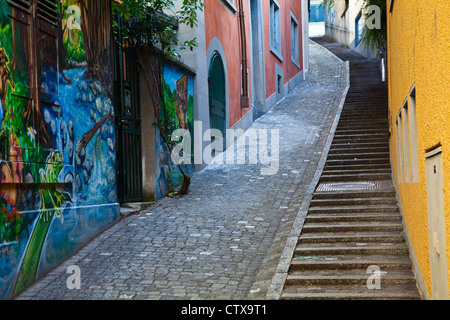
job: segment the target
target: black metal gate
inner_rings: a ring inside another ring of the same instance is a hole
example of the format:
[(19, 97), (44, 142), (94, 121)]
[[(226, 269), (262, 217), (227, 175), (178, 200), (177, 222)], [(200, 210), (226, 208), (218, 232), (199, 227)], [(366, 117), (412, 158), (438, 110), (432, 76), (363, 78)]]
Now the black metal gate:
[[(117, 164), (117, 186), (118, 202), (122, 203), (131, 202), (141, 202), (143, 198), (142, 171), (141, 136), (141, 122), (140, 107), (139, 84), (139, 77), (136, 53), (133, 48), (128, 48), (124, 45), (116, 45), (115, 82), (115, 104), (117, 148), (116, 162)], [(120, 40), (120, 24), (118, 36)]]

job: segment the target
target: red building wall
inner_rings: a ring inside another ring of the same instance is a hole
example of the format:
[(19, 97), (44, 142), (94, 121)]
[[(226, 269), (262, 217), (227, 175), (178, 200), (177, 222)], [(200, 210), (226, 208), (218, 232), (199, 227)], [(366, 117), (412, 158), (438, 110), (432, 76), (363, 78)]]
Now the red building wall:
[[(284, 71), (284, 84), (287, 84), (294, 77), (303, 70), (303, 59), (302, 42), (301, 21), (302, 15), (301, 0), (279, 0), (281, 14), (281, 46), (283, 61), (280, 60), (276, 55), (271, 52), (270, 41), (270, 21), (269, 17), (270, 11), (270, 0), (262, 0), (264, 16), (264, 32), (266, 63), (266, 93), (268, 98), (275, 93), (276, 89), (275, 64), (281, 66)], [(292, 62), (291, 55), (291, 17), (290, 12), (292, 11), (298, 20), (299, 35), (299, 39), (298, 43), (299, 47), (299, 59), (300, 69)]]
[[(239, 20), (239, 12), (232, 9), (226, 4), (226, 0), (205, 0), (205, 23), (206, 47), (207, 51), (213, 38), (218, 37), (224, 49), (227, 68), (228, 84), (229, 127), (233, 127), (239, 120), (251, 110), (252, 102), (252, 81), (251, 77), (252, 71), (250, 26), (251, 20), (249, 5), (249, 0), (242, 0), (245, 17), (245, 26), (248, 70), (249, 74), (249, 86), (250, 108), (241, 108), (240, 104), (241, 88), (241, 54)], [(301, 0), (279, 0), (280, 8), (281, 40), (282, 62), (270, 49), (270, 0), (260, 0), (262, 4), (264, 36), (266, 98), (271, 97), (276, 91), (275, 63), (284, 70), (284, 86), (303, 70), (302, 43), (302, 9)], [(298, 43), (299, 61), (300, 68), (291, 61), (291, 10), (298, 20), (299, 39)], [(238, 0), (234, 0), (234, 6), (238, 9)]]
[[(252, 108), (241, 108), (240, 104), (241, 90), (241, 56), (240, 39), (239, 16), (237, 10), (234, 14), (232, 9), (228, 8), (226, 4), (220, 0), (205, 0), (205, 10), (204, 8), (205, 20), (206, 47), (209, 48), (212, 39), (216, 37), (219, 39), (224, 49), (227, 68), (228, 78), (228, 91), (229, 113), (229, 126), (232, 127)], [(247, 57), (249, 73), (251, 75), (250, 54), (250, 44), (248, 36), (250, 35), (248, 1), (244, 0), (243, 3), (245, 15), (245, 30), (247, 37)], [(251, 102), (251, 90), (249, 90), (250, 100)], [(251, 88), (251, 79), (248, 87)], [(237, 0), (235, 0), (237, 9)]]

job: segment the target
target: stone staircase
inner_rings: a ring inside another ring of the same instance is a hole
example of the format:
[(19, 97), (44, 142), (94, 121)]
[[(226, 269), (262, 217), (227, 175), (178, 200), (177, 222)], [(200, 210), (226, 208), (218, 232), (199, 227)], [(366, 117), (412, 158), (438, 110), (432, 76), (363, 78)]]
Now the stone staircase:
[(313, 197), (291, 264), (281, 299), (285, 300), (300, 299), (324, 299), (328, 300), (341, 299), (420, 299), (403, 230), (402, 219), (395, 195), (395, 190), (392, 183), (389, 150), (388, 121), (387, 123), (388, 106), (386, 85), (379, 80), (380, 76), (378, 65), (345, 48), (322, 39), (313, 40), (326, 47), (343, 60), (349, 60), (351, 68), (351, 86), (320, 183)]

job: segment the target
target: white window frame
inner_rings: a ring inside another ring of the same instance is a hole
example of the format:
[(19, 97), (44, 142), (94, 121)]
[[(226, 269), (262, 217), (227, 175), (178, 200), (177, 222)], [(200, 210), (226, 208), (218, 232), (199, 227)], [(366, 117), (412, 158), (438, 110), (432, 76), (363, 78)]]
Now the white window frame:
[(399, 183), (403, 183), (403, 143), (402, 114), (401, 109), (396, 120), (396, 132), (397, 148), (396, 152), (397, 160), (397, 173), (398, 181)]
[(403, 122), (402, 128), (403, 130), (403, 138), (404, 144), (403, 142), (404, 154), (404, 170), (405, 168), (404, 177), (404, 181), (406, 182), (410, 182), (411, 180), (411, 175), (410, 152), (410, 137), (409, 114), (409, 110), (408, 99), (405, 99), (402, 109), (403, 113), (403, 118), (402, 116)]
[(415, 83), (409, 93), (409, 102), (410, 128), (411, 150), (411, 157), (412, 179), (413, 183), (419, 182), (419, 157), (418, 144), (417, 121), (417, 117), (416, 94), (416, 88)]
[(271, 51), (275, 56), (283, 62), (283, 58), (281, 52), (281, 6), (277, 0), (269, 0), (270, 8), (269, 15), (270, 13), (270, 47)]

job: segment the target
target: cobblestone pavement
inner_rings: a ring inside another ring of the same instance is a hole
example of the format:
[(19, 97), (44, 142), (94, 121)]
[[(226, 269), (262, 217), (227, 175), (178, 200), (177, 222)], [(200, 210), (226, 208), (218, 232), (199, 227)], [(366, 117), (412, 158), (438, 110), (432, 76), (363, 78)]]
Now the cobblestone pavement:
[[(50, 300), (157, 299), (166, 300), (179, 299), (210, 300), (265, 299), (282, 253), (305, 194), (315, 174), (339, 107), (339, 103), (344, 90), (345, 64), (325, 49), (311, 42), (310, 50), (311, 62), (309, 79), (302, 83), (268, 113), (253, 124), (252, 129), (280, 129), (279, 172), (272, 176), (262, 176), (260, 170), (263, 165), (228, 165), (212, 164), (203, 171), (193, 176), (190, 194), (184, 197), (162, 199), (157, 205), (121, 221), (95, 239), (74, 256), (23, 293), (18, 299), (41, 299)], [(71, 290), (67, 289), (68, 268), (73, 264), (81, 269), (81, 290)]]

